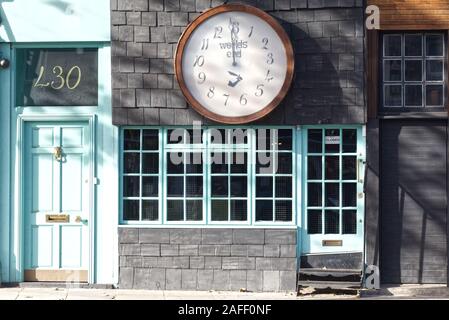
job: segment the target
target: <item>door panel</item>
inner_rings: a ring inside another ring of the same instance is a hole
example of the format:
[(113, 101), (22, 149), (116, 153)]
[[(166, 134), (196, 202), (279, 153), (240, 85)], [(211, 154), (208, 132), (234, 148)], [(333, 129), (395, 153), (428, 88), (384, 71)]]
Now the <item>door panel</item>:
[[(90, 136), (88, 124), (71, 122), (51, 123), (33, 122), (26, 125), (25, 140), (25, 176), (31, 180), (30, 184), (25, 183), (25, 280), (34, 281), (65, 281), (64, 279), (75, 279), (79, 281), (87, 281), (89, 238), (88, 224), (90, 205), (89, 190), (88, 186), (90, 169), (89, 146)], [(60, 147), (60, 153), (55, 153)]]
[(447, 121), (429, 120), (405, 120), (397, 121), (389, 120), (383, 122), (381, 126), (381, 239), (380, 256), (381, 280), (385, 283), (446, 283), (447, 271), (447, 245), (446, 241), (447, 199)]
[(305, 180), (303, 187), (303, 201), (304, 205), (302, 221), (302, 242), (301, 253), (306, 254), (350, 252), (361, 252), (363, 248), (363, 229), (364, 207), (363, 180), (365, 147), (361, 128), (309, 128), (304, 130), (303, 143), (303, 176)]

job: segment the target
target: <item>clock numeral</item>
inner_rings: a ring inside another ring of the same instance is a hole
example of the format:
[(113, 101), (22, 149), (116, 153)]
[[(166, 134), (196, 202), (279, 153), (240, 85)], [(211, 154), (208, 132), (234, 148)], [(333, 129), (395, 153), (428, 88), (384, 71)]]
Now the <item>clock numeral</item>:
[(252, 34), (253, 34), (254, 26), (251, 26), (251, 28), (250, 32), (248, 36), (248, 38), (251, 38)]
[(240, 100), (240, 104), (242, 105), (246, 105), (248, 102), (247, 97), (246, 99), (247, 93), (246, 95), (245, 93), (241, 95)]
[(268, 42), (269, 42), (268, 38), (263, 38), (262, 41), (263, 45), (262, 49), (267, 50), (268, 50)]
[(257, 84), (257, 88), (255, 94), (256, 97), (260, 97), (264, 94), (264, 90), (262, 89), (264, 86), (263, 84), (259, 84), (258, 86)]
[(198, 75), (199, 80), (198, 82), (199, 84), (203, 84), (206, 80), (206, 74), (204, 72), (200, 72)]
[(275, 77), (271, 76), (271, 74), (270, 70), (268, 70), (266, 75), (265, 80), (268, 82), (272, 81), (274, 78)]
[(273, 53), (269, 53), (267, 56), (267, 64), (271, 65), (272, 64), (274, 63), (274, 58)]
[(202, 56), (197, 56), (195, 59), (193, 66), (195, 67), (196, 66), (202, 67), (203, 66), (205, 61), (204, 56), (200, 55)]
[(206, 51), (204, 50), (208, 50), (209, 44), (209, 39), (207, 38), (208, 39), (203, 39), (202, 41), (202, 45), (201, 50)]
[(222, 37), (223, 28), (220, 26), (216, 27), (215, 26), (215, 30), (214, 39), (221, 39)]
[(215, 88), (213, 85), (211, 88), (210, 86), (208, 93), (207, 92), (207, 97), (211, 99), (214, 97), (215, 93)]
[(227, 106), (228, 101), (230, 96), (230, 94), (223, 94), (224, 97), (226, 97), (224, 104), (224, 106)]

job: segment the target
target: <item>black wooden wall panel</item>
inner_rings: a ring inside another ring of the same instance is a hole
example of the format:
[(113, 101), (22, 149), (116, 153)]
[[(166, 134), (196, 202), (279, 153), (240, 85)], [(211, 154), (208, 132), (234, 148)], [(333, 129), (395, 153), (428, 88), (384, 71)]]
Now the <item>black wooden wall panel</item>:
[(381, 180), (380, 184), (381, 200), (381, 234), (380, 257), (381, 279), (382, 283), (447, 283), (447, 242), (446, 238), (447, 192), (447, 120), (384, 120), (381, 125)]

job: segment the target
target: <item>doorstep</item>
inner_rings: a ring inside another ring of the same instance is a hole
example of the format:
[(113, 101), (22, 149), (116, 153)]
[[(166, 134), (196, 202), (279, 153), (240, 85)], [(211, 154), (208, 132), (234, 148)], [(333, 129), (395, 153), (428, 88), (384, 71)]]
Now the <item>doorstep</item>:
[(449, 298), (449, 287), (445, 284), (404, 284), (398, 285), (392, 284), (394, 285), (382, 285), (380, 289), (376, 290), (374, 289), (364, 289), (360, 290), (360, 298), (377, 298), (408, 297), (412, 298), (415, 297), (424, 297), (445, 298)]
[(71, 288), (92, 289), (115, 289), (115, 286), (111, 284), (92, 284), (86, 283), (66, 282), (22, 282), (15, 285), (21, 288)]

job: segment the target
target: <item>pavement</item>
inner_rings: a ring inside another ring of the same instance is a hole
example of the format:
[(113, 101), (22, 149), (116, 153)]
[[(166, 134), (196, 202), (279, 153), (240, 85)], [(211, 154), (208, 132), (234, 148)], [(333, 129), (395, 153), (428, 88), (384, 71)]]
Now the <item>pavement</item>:
[(302, 296), (297, 296), (295, 292), (283, 293), (265, 293), (243, 292), (213, 291), (195, 291), (135, 290), (113, 289), (67, 288), (62, 287), (44, 288), (14, 287), (12, 288), (0, 288), (0, 300), (299, 300), (322, 299), (353, 299), (358, 296), (351, 294), (335, 294), (331, 293), (321, 294), (309, 294)]
[(250, 292), (220, 291), (188, 291), (156, 290), (139, 290), (84, 288), (73, 286), (66, 287), (62, 286), (56, 287), (12, 287), (0, 288), (0, 300), (391, 300), (418, 299), (422, 300), (435, 299), (440, 299), (449, 300), (449, 288), (444, 285), (399, 285), (390, 286), (386, 285), (379, 290), (354, 290), (350, 291), (344, 290), (317, 289), (307, 288), (301, 291), (302, 294), (298, 296), (295, 292), (266, 292), (262, 293)]

